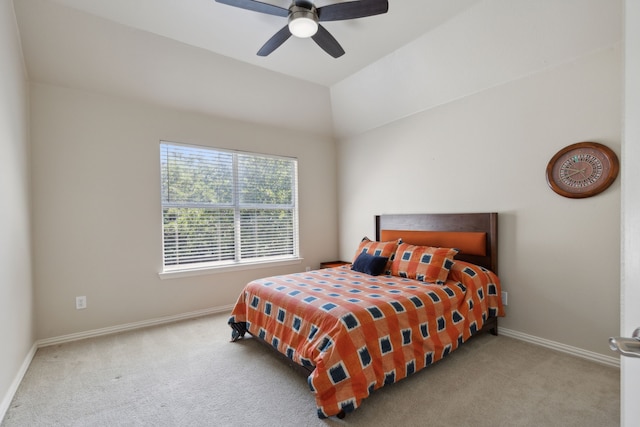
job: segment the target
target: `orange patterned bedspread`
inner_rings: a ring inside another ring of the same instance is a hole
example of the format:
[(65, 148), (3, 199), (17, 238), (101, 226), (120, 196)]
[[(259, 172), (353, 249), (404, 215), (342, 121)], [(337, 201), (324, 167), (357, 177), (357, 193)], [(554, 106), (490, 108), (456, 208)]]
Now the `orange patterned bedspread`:
[(261, 279), (249, 283), (242, 292), (233, 310), (229, 323), (235, 329), (245, 330), (263, 339), (298, 364), (316, 368), (307, 379), (316, 399), (320, 418), (353, 411), (373, 390), (398, 381), (445, 357), (482, 327), (488, 317), (503, 316), (499, 279), (494, 273), (475, 265), (456, 260), (445, 285), (440, 286), (394, 276), (371, 276), (350, 270), (348, 266)]

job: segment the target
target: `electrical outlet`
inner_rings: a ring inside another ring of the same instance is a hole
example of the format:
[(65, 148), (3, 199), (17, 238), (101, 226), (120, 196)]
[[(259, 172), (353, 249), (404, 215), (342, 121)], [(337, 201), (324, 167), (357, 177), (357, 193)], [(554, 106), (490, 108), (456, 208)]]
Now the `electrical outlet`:
[(308, 265), (306, 268), (305, 266), (305, 271), (307, 272), (311, 271), (311, 269)]
[(504, 306), (508, 305), (508, 296), (507, 292), (502, 291), (501, 294), (502, 302)]
[(86, 296), (77, 296), (76, 299), (76, 309), (79, 310), (87, 308), (87, 300)]

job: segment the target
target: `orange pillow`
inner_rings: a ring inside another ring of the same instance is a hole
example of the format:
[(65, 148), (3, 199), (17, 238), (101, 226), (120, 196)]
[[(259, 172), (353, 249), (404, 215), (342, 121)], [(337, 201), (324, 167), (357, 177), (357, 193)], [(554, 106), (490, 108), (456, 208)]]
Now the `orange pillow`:
[(395, 257), (392, 263), (391, 270), (392, 275), (441, 285), (446, 282), (450, 270), (454, 263), (454, 258), (458, 251), (457, 249), (447, 248), (438, 248), (426, 246), (417, 246), (403, 243), (398, 246)]
[(402, 243), (401, 239), (393, 241), (381, 242), (371, 240), (367, 237), (364, 237), (360, 243), (353, 259), (354, 263), (361, 253), (366, 253), (370, 255), (389, 258), (386, 268), (385, 266), (384, 274), (389, 274), (391, 269), (391, 263), (398, 247), (398, 245)]

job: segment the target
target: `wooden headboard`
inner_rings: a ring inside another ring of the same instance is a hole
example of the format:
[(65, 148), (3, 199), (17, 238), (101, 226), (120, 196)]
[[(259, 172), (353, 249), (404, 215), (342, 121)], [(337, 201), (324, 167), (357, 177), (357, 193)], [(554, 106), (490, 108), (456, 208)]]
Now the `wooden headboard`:
[(484, 267), (498, 274), (498, 213), (462, 213), (460, 214), (401, 214), (379, 215), (375, 216), (376, 237), (378, 241), (402, 238), (403, 242), (416, 245), (440, 247), (452, 247), (460, 250), (456, 259), (473, 263)]

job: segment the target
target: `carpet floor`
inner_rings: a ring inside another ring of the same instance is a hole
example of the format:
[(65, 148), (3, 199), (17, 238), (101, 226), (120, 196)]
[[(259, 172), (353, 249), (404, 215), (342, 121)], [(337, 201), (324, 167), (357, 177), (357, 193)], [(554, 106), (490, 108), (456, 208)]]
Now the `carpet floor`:
[(473, 338), (445, 359), (411, 377), (377, 391), (363, 401), (362, 406), (342, 420), (333, 417), (322, 421), (316, 416), (315, 402), (304, 377), (250, 337), (235, 343), (229, 343), (230, 330), (226, 324), (227, 315), (219, 314), (155, 327), (46, 347), (38, 350), (2, 422), (2, 427), (25, 426), (370, 426), (584, 426), (605, 427), (619, 425), (619, 370), (507, 337), (482, 334)]

